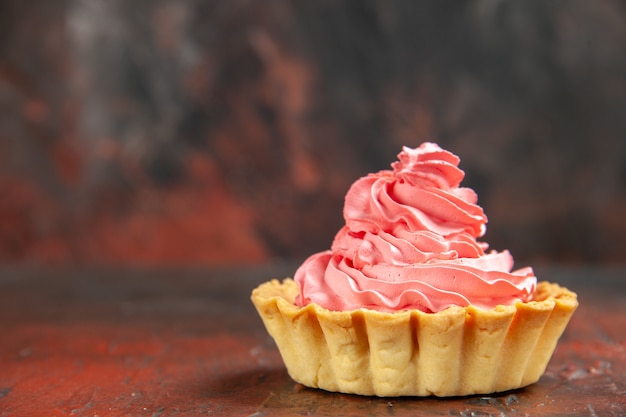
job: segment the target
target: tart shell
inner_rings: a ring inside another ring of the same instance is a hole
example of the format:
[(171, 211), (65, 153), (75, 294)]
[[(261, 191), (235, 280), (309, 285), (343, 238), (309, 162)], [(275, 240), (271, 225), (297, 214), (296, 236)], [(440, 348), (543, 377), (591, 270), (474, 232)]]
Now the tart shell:
[(456, 396), (494, 393), (523, 387), (536, 382), (543, 374), (559, 339), (578, 305), (576, 294), (556, 284), (539, 282), (532, 301), (486, 310), (474, 307), (451, 307), (437, 313), (425, 313), (418, 310), (408, 310), (391, 313), (365, 309), (346, 311), (330, 311), (313, 303), (301, 308), (293, 304), (299, 289), (291, 278), (281, 281), (274, 279), (264, 283), (253, 290), (251, 298), (268, 332), (275, 341), (291, 379), (306, 386), (336, 392), (386, 397), (399, 396)]

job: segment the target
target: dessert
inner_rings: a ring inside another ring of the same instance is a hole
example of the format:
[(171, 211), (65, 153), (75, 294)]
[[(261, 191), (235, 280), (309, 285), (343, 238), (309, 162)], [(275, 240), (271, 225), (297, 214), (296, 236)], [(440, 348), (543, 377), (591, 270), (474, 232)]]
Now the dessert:
[(477, 203), (477, 195), (473, 190), (459, 186), (465, 174), (458, 166), (460, 158), (432, 143), (425, 143), (414, 149), (405, 146), (390, 170), (385, 170), (357, 179), (346, 195), (344, 209), (345, 226), (338, 231), (330, 249), (310, 256), (298, 269), (293, 279), (271, 280), (253, 290), (251, 298), (269, 333), (275, 340), (290, 376), (305, 386), (346, 393), (382, 396), (453, 396), (491, 393), (519, 388), (536, 382), (542, 375), (561, 335), (578, 304), (576, 294), (554, 283), (538, 282), (531, 266), (513, 270), (513, 258), (508, 251), (488, 251), (488, 244), (476, 240), (485, 234), (487, 218)]

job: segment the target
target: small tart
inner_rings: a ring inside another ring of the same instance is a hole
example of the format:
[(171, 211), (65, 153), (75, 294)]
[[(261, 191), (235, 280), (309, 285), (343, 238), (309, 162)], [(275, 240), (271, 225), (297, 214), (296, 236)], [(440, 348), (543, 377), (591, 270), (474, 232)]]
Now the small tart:
[(539, 282), (532, 300), (486, 310), (472, 306), (464, 307), (453, 306), (436, 313), (427, 313), (417, 310), (407, 310), (390, 313), (361, 308), (349, 311), (330, 311), (313, 303), (303, 307), (294, 304), (299, 288), (291, 278), (281, 281), (274, 279), (253, 290), (251, 298), (268, 332), (274, 339), (290, 376), (296, 381), (306, 386), (330, 391), (374, 396), (453, 396), (494, 393), (523, 387), (538, 381), (544, 372), (560, 337), (578, 305), (576, 294), (561, 286), (547, 282)]

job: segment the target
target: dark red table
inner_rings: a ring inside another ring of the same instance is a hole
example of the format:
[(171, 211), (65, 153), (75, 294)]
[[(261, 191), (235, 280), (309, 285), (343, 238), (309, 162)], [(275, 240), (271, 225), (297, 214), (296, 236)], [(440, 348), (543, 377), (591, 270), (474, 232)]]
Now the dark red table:
[(218, 270), (81, 270), (5, 269), (0, 272), (0, 416), (301, 416), (518, 416), (626, 416), (626, 268), (536, 268), (541, 277), (552, 279), (578, 292), (581, 305), (570, 323), (544, 376), (538, 383), (525, 389), (495, 395), (444, 399), (432, 398), (373, 398), (331, 393), (305, 388), (289, 380), (278, 354), (249, 301), (250, 289), (269, 278), (292, 275), (293, 265), (277, 265), (265, 267)]

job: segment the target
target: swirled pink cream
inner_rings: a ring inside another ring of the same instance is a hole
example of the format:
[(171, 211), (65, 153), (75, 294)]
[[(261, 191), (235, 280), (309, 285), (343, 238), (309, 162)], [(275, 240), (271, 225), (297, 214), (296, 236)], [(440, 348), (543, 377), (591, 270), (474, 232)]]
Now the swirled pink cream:
[(418, 309), (425, 312), (437, 312), (452, 306), (474, 306), (485, 309), (531, 300), (537, 281), (532, 268), (527, 267), (513, 271), (513, 259), (509, 252), (486, 251), (489, 245), (476, 240), (485, 234), (487, 218), (477, 203), (477, 196), (473, 189), (458, 187), (465, 174), (458, 166), (460, 158), (432, 143), (425, 143), (415, 149), (404, 147), (390, 170), (384, 170), (359, 179), (350, 188), (345, 198), (344, 212), (345, 226), (337, 233), (330, 250), (311, 255), (297, 270), (294, 279), (301, 289), (295, 303), (300, 306), (315, 303), (330, 310), (341, 311), (363, 308), (389, 312), (411, 309)]

